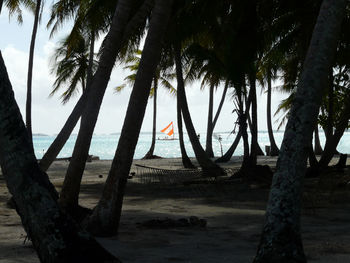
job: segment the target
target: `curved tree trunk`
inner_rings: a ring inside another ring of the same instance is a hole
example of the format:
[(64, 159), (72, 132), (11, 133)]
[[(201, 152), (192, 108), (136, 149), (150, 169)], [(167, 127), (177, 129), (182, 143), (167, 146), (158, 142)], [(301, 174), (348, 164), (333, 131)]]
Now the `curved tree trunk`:
[(87, 80), (86, 89), (83, 89), (83, 93), (82, 95), (76, 104), (61, 130), (46, 152), (42, 158), (39, 163), (41, 169), (46, 172), (52, 163), (54, 161), (69, 138), (78, 121), (81, 116), (84, 109), (87, 97), (87, 93), (90, 88), (93, 76), (93, 69), (92, 71), (94, 60), (94, 55), (95, 33), (91, 31), (89, 62), (87, 74)]
[(319, 167), (322, 168), (326, 168), (336, 152), (336, 149), (339, 142), (348, 126), (348, 124), (350, 117), (350, 97), (349, 95), (345, 102), (345, 106), (343, 111), (341, 113), (340, 117), (333, 135), (328, 137), (326, 141), (323, 153), (319, 162)]
[(271, 75), (270, 68), (267, 73), (267, 82), (268, 86), (267, 93), (267, 123), (268, 133), (270, 144), (270, 156), (278, 156), (279, 152), (279, 150), (276, 144), (273, 133), (271, 115), (271, 100), (272, 88)]
[(209, 158), (215, 157), (214, 156), (214, 155), (212, 147), (213, 126), (213, 103), (214, 89), (214, 85), (211, 85), (209, 90), (209, 94), (208, 113), (207, 128), (206, 143), (206, 147), (205, 151)]
[[(71, 134), (79, 119), (85, 106), (86, 101), (86, 97), (85, 93), (83, 94), (84, 98), (80, 98), (67, 120), (65, 124), (58, 135), (45, 154), (40, 162), (40, 166), (43, 171), (47, 171), (47, 170), (55, 159), (65, 144)], [(152, 8), (155, 0), (146, 0), (137, 12), (135, 16), (129, 21), (125, 30), (126, 31), (123, 37), (123, 41), (139, 26)], [(95, 35), (92, 31), (92, 37), (90, 46), (89, 67), (87, 81), (87, 89), (88, 91), (92, 81), (92, 70), (93, 56), (95, 39)]]
[(69, 217), (60, 211), (57, 202), (58, 195), (54, 187), (49, 181), (48, 176), (40, 170), (36, 159), (34, 155), (34, 150), (21, 116), (19, 109), (16, 103), (10, 82), (8, 78), (2, 57), (0, 52), (0, 164), (7, 186), (15, 201), (17, 211), (21, 218), (23, 226), (31, 240), (41, 262), (65, 263), (66, 262), (121, 262), (103, 249), (93, 238), (90, 234), (83, 230)]
[(242, 133), (240, 128), (233, 143), (224, 155), (216, 160), (214, 161), (217, 163), (228, 162), (231, 158), (233, 155), (233, 154), (237, 147), (242, 136)]
[(152, 136), (152, 140), (151, 145), (149, 150), (146, 154), (142, 159), (149, 159), (153, 157), (154, 156), (154, 152), (156, 139), (156, 122), (157, 98), (157, 93), (158, 85), (158, 81), (154, 76), (153, 80), (154, 86), (153, 105), (153, 119)]
[(185, 147), (183, 135), (182, 116), (179, 98), (178, 97), (178, 92), (177, 94), (177, 121), (178, 125), (179, 141), (181, 153), (182, 161), (184, 167), (187, 168), (195, 168), (187, 154)]
[(212, 176), (219, 176), (225, 173), (224, 171), (208, 157), (201, 145), (197, 136), (195, 129), (193, 125), (188, 107), (187, 102), (184, 86), (182, 71), (181, 56), (181, 48), (179, 43), (175, 43), (174, 46), (175, 59), (177, 79), (178, 83), (178, 97), (182, 112), (188, 135), (190, 139), (192, 147), (196, 157), (199, 164), (202, 168), (205, 173)]
[[(208, 147), (208, 144), (211, 145), (212, 145), (212, 138), (213, 132), (217, 122), (219, 116), (221, 112), (222, 107), (226, 97), (226, 95), (228, 88), (228, 82), (226, 82), (218, 108), (214, 118), (210, 126), (210, 131), (208, 131), (209, 127), (209, 113), (208, 116), (208, 121), (207, 136), (206, 151), (209, 157), (215, 157), (212, 149), (212, 146)], [(210, 98), (209, 100), (209, 108), (210, 106)], [(208, 135), (210, 132), (211, 136), (209, 137)], [(213, 152), (212, 156), (209, 153), (211, 152), (212, 154)], [(213, 101), (211, 104), (213, 105)], [(210, 140), (209, 143), (208, 142), (208, 140)]]
[(344, 16), (347, 0), (336, 1), (324, 0), (321, 6), (319, 15), (313, 33), (292, 107), (281, 148), (271, 188), (266, 214), (266, 218), (259, 247), (254, 263), (267, 262), (271, 263), (290, 262), (307, 262), (303, 249), (300, 231), (300, 216), (302, 188), (309, 150), (305, 145), (311, 145), (312, 135), (316, 122), (322, 95), (327, 81), (327, 73), (333, 60), (342, 20)]
[(59, 203), (65, 209), (74, 211), (78, 205), (78, 199), (81, 180), (87, 159), (94, 128), (96, 123), (99, 111), (108, 82), (118, 53), (121, 47), (122, 39), (125, 28), (127, 24), (132, 5), (132, 1), (122, 0), (118, 2), (110, 30), (105, 38), (104, 45), (98, 68), (93, 78), (83, 115), (84, 117), (81, 121), (81, 127), (78, 134), (71, 160), (69, 164), (61, 192)]
[(116, 151), (103, 192), (102, 197), (89, 220), (88, 229), (96, 235), (103, 236), (110, 236), (115, 235), (118, 231), (125, 187), (132, 162), (142, 123), (150, 91), (152, 81), (160, 56), (161, 45), (162, 39), (167, 27), (167, 23), (171, 14), (172, 0), (157, 0), (153, 10), (148, 32), (134, 86), (130, 98), (129, 103), (122, 130)]
[(37, 0), (35, 12), (35, 15), (33, 28), (29, 53), (28, 71), (27, 80), (27, 88), (26, 109), (26, 126), (31, 140), (32, 142), (32, 121), (31, 117), (32, 101), (32, 75), (33, 69), (34, 53), (36, 37), (39, 20), (41, 5), (41, 0)]
[(47, 171), (52, 163), (56, 158), (63, 147), (69, 138), (79, 119), (83, 111), (86, 104), (87, 92), (85, 92), (80, 98), (65, 123), (61, 130), (46, 152), (42, 158), (39, 163), (40, 167), (43, 171)]
[(225, 84), (225, 85), (222, 95), (218, 108), (213, 121), (213, 129), (215, 128), (218, 118), (221, 112), (222, 107), (224, 103), (226, 96), (229, 85), (229, 84), (228, 80)]

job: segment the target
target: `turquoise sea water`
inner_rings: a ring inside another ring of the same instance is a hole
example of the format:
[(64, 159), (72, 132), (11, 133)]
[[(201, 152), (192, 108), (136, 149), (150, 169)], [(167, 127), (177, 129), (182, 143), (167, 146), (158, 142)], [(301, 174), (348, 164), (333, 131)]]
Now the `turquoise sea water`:
[[(113, 159), (120, 134), (112, 134), (110, 135), (94, 135), (92, 141), (89, 154), (98, 156), (102, 159), (108, 160)], [(181, 157), (180, 149), (178, 140), (157, 140), (154, 154), (166, 158)], [(36, 157), (40, 159), (56, 136), (34, 136), (34, 146)], [(135, 153), (134, 159), (139, 159), (143, 157), (150, 147), (152, 133), (141, 133), (138, 142)], [(220, 135), (222, 139), (221, 143), (224, 153), (231, 145), (236, 135), (228, 132), (217, 132), (216, 135)], [(62, 150), (58, 157), (70, 157), (73, 151), (76, 135), (72, 135)], [(350, 132), (346, 132), (340, 142), (337, 149), (339, 152), (346, 153), (350, 153)], [(259, 143), (263, 151), (265, 149), (265, 145), (269, 145), (268, 133), (262, 130), (258, 135)], [(213, 137), (213, 148), (215, 156), (221, 156), (221, 150), (219, 141)], [(188, 155), (194, 158), (194, 154), (189, 139), (185, 133), (185, 143)], [(274, 132), (276, 142), (279, 147), (282, 142), (284, 131)], [(243, 154), (243, 146), (241, 142), (233, 155), (238, 156)], [(200, 140), (204, 148), (205, 145), (206, 133), (200, 133)], [(323, 133), (320, 133), (321, 144), (324, 145), (325, 138)], [(162, 138), (165, 136), (159, 133), (157, 137)]]

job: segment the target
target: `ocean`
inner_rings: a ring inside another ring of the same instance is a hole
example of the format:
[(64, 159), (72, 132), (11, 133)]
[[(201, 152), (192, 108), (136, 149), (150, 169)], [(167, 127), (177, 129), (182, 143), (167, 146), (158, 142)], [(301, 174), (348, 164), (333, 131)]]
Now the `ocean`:
[[(89, 154), (97, 156), (103, 160), (111, 160), (114, 156), (120, 134), (110, 134), (108, 135), (95, 135), (93, 136)], [(156, 142), (154, 154), (166, 158), (170, 158), (181, 157), (181, 154), (178, 140), (157, 140)], [(221, 136), (221, 145), (218, 139), (213, 138), (213, 147), (214, 155), (218, 157), (221, 156), (221, 146), (224, 154), (229, 147), (230, 147), (236, 135), (228, 132), (215, 132), (216, 137)], [(35, 154), (38, 159), (42, 158), (43, 155), (55, 138), (55, 136), (34, 135), (33, 137)], [(140, 134), (134, 157), (134, 159), (139, 159), (143, 157), (149, 149), (151, 142), (152, 134), (149, 132), (144, 132)], [(72, 135), (67, 142), (59, 154), (58, 158), (71, 157), (77, 135)], [(344, 135), (339, 144), (337, 150), (342, 153), (350, 153), (350, 132), (345, 132)], [(258, 134), (258, 138), (259, 144), (263, 151), (265, 150), (265, 146), (270, 144), (267, 131), (260, 131)], [(189, 139), (185, 133), (184, 135), (185, 147), (189, 156), (194, 158), (194, 154)], [(281, 144), (284, 133), (282, 130), (274, 133), (275, 140), (278, 146)], [(234, 154), (234, 156), (238, 156), (243, 155), (243, 145), (241, 141)], [(204, 148), (205, 147), (206, 133), (200, 133), (200, 141)], [(323, 132), (320, 132), (320, 137), (321, 145), (324, 146), (325, 138)], [(164, 138), (164, 134), (157, 133), (157, 138)]]

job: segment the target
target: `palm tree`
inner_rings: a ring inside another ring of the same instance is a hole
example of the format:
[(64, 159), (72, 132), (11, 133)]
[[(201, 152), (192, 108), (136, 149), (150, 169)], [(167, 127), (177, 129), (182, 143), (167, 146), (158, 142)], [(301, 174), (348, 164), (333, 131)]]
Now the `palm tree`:
[(27, 82), (27, 88), (26, 109), (26, 125), (29, 135), (32, 141), (32, 123), (31, 119), (32, 99), (32, 77), (34, 58), (34, 53), (36, 37), (38, 25), (39, 24), (41, 5), (41, 0), (36, 0), (35, 14), (33, 27), (30, 46), (29, 53), (28, 69)]
[(21, 5), (24, 5), (24, 7), (28, 8), (32, 11), (34, 12), (35, 8), (35, 2), (31, 0), (1, 0), (0, 3), (0, 13), (1, 13), (3, 5), (5, 5), (9, 11), (9, 16), (17, 15), (17, 21), (20, 25), (21, 24), (23, 23), (23, 19), (22, 14)]
[(149, 28), (134, 86), (130, 98), (128, 107), (119, 141), (108, 177), (103, 192), (102, 196), (89, 221), (88, 230), (97, 235), (115, 235), (118, 230), (125, 188), (141, 127), (149, 95), (154, 74), (160, 58), (161, 42), (167, 28), (168, 21), (170, 17), (172, 8), (172, 0), (156, 0), (155, 5), (152, 11), (152, 17), (149, 24)]
[[(153, 117), (152, 136), (152, 140), (150, 148), (142, 159), (151, 159), (155, 157), (153, 153), (154, 153), (156, 138), (156, 118), (157, 100), (157, 96), (159, 84), (163, 87), (168, 90), (171, 95), (176, 95), (176, 89), (171, 85), (170, 81), (175, 77), (173, 73), (168, 73), (166, 69), (170, 67), (169, 62), (166, 56), (162, 56), (161, 62), (157, 68), (153, 78), (153, 87), (150, 92), (150, 98), (154, 97), (153, 98)], [(137, 49), (135, 56), (130, 56), (126, 59), (125, 63), (130, 64), (123, 68), (129, 70), (133, 73), (124, 79), (129, 85), (134, 85), (138, 68), (139, 68), (140, 58), (142, 51)], [(118, 92), (125, 88), (126, 84), (116, 87), (116, 91)]]
[(304, 146), (311, 143), (312, 135), (317, 119), (323, 91), (327, 82), (327, 73), (332, 64), (342, 20), (347, 1), (338, 1), (324, 0), (322, 4), (309, 48), (307, 54), (298, 86), (282, 144), (275, 174), (273, 180), (266, 213), (266, 218), (257, 254), (254, 260), (255, 263), (262, 262), (306, 262), (300, 234), (300, 217), (302, 188), (308, 154), (308, 148)]
[(174, 43), (174, 54), (175, 58), (176, 70), (178, 82), (178, 96), (179, 102), (183, 116), (184, 120), (191, 143), (198, 162), (206, 174), (212, 176), (219, 176), (224, 173), (222, 169), (212, 161), (210, 159), (202, 147), (197, 136), (197, 134), (193, 125), (189, 111), (184, 87), (183, 82), (182, 68), (181, 55), (181, 47), (179, 43)]
[(78, 198), (81, 179), (87, 158), (93, 132), (97, 119), (101, 103), (118, 53), (121, 48), (123, 37), (129, 18), (131, 11), (132, 5), (131, 1), (121, 0), (118, 3), (114, 16), (112, 24), (103, 44), (103, 48), (98, 67), (92, 81), (84, 110), (85, 118), (82, 118), (80, 129), (77, 138), (70, 163), (67, 170), (60, 197), (60, 205), (69, 211), (76, 208), (78, 204)]
[(56, 50), (52, 59), (54, 62), (51, 72), (57, 76), (51, 94), (51, 96), (58, 92), (59, 89), (66, 84), (68, 84), (67, 88), (61, 96), (62, 102), (63, 104), (69, 101), (78, 91), (78, 84), (82, 85), (81, 86), (82, 93), (86, 92), (89, 69), (92, 71), (91, 76), (95, 71), (98, 63), (93, 58), (94, 54), (92, 54), (92, 65), (90, 65), (90, 49), (87, 41), (82, 34), (79, 34), (74, 42), (74, 46), (72, 46), (71, 34), (60, 42), (60, 46)]
[(58, 263), (69, 262), (121, 262), (108, 252), (87, 232), (80, 227), (71, 218), (61, 211), (57, 203), (58, 195), (53, 185), (51, 184), (47, 175), (41, 171), (36, 160), (30, 137), (29, 137), (16, 102), (14, 96), (1, 53), (0, 54), (0, 103), (0, 146), (2, 150), (0, 152), (0, 163), (7, 186), (14, 199), (16, 206), (16, 210), (21, 218), (25, 230), (29, 236), (41, 262), (54, 262)]

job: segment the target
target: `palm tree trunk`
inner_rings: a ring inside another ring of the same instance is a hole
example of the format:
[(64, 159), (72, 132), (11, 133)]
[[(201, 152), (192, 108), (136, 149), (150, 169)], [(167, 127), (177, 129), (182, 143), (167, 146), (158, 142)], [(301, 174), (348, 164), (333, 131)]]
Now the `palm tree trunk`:
[(256, 87), (256, 75), (255, 71), (254, 71), (249, 74), (249, 78), (250, 88), (252, 96), (252, 115), (251, 136), (251, 147), (250, 158), (249, 163), (250, 161), (250, 166), (256, 166), (257, 162), (258, 148), (260, 148), (258, 145), (258, 133), (257, 112), (257, 108)]
[(91, 85), (91, 89), (89, 93), (81, 122), (81, 127), (78, 134), (71, 160), (69, 164), (61, 192), (59, 201), (61, 206), (67, 210), (73, 210), (77, 207), (80, 188), (80, 184), (87, 158), (93, 132), (97, 119), (99, 111), (104, 95), (117, 55), (121, 47), (122, 39), (131, 9), (132, 1), (122, 0), (118, 2), (110, 30), (105, 38), (104, 45), (98, 68), (93, 78)]
[(257, 254), (254, 263), (267, 262), (273, 263), (288, 262), (307, 262), (303, 249), (300, 231), (300, 217), (302, 188), (309, 150), (305, 145), (311, 145), (312, 135), (316, 122), (323, 91), (327, 82), (327, 74), (333, 59), (347, 1), (343, 0), (336, 1), (324, 0), (321, 6), (319, 15), (313, 33), (298, 86), (283, 140), (271, 188), (266, 214), (266, 218)]
[(224, 155), (216, 160), (214, 161), (217, 163), (228, 162), (231, 158), (238, 145), (239, 142), (242, 136), (242, 133), (240, 128), (233, 143)]
[(47, 175), (41, 171), (36, 160), (30, 137), (29, 137), (16, 102), (14, 96), (2, 57), (0, 52), (0, 150), (0, 163), (7, 186), (15, 201), (16, 205), (16, 209), (21, 218), (22, 224), (30, 239), (36, 251), (41, 262), (51, 262), (55, 263), (74, 262), (120, 262), (101, 247), (93, 238), (90, 234), (80, 228), (77, 223), (65, 214), (60, 211), (57, 202), (58, 195), (54, 187), (50, 182)]
[(86, 89), (83, 89), (83, 94), (78, 101), (73, 110), (69, 116), (61, 130), (46, 152), (42, 158), (39, 163), (41, 169), (46, 172), (52, 163), (56, 158), (63, 147), (69, 138), (78, 121), (81, 116), (84, 109), (86, 103), (88, 90), (90, 90), (93, 74), (92, 70), (94, 61), (94, 50), (95, 36), (94, 32), (91, 32), (90, 46), (89, 61), (87, 77), (86, 85)]
[(182, 71), (181, 56), (181, 48), (179, 43), (175, 43), (174, 46), (175, 59), (177, 79), (178, 83), (178, 97), (182, 112), (187, 131), (189, 137), (191, 142), (192, 147), (196, 157), (199, 164), (202, 168), (204, 173), (213, 176), (219, 176), (223, 174), (223, 170), (209, 158), (200, 143), (193, 125), (188, 107), (184, 86)]
[(268, 133), (270, 144), (270, 156), (278, 156), (279, 152), (279, 150), (276, 144), (273, 133), (271, 115), (271, 100), (272, 88), (271, 77), (271, 73), (270, 69), (268, 69), (267, 76), (267, 82), (268, 86), (267, 93), (267, 123)]
[[(179, 141), (182, 159), (183, 166), (186, 168), (195, 168), (187, 154), (185, 147), (184, 140), (183, 132), (182, 119), (182, 115), (181, 110), (180, 101), (178, 97), (178, 92), (177, 94), (177, 121), (178, 125)], [(179, 86), (179, 81), (178, 84)]]
[(104, 236), (108, 236), (115, 235), (118, 231), (124, 193), (128, 177), (140, 131), (147, 103), (153, 77), (160, 58), (161, 42), (167, 27), (167, 23), (170, 17), (172, 6), (172, 0), (157, 0), (153, 10), (148, 32), (134, 86), (130, 98), (129, 103), (122, 130), (116, 151), (103, 192), (102, 197), (89, 220), (88, 229), (97, 235)]
[(215, 128), (218, 118), (221, 112), (222, 107), (224, 103), (226, 96), (229, 84), (229, 83), (230, 82), (226, 81), (224, 89), (222, 95), (218, 108), (213, 121), (213, 129)]
[(41, 5), (41, 0), (37, 0), (37, 4), (36, 5), (34, 23), (32, 32), (30, 48), (29, 53), (28, 74), (27, 77), (27, 88), (26, 109), (26, 126), (31, 140), (32, 142), (32, 121), (31, 117), (32, 101), (32, 77), (33, 67), (34, 55), (35, 43), (37, 31), (39, 20)]
[(95, 33), (92, 29), (90, 39), (89, 59), (87, 73), (87, 82), (86, 86), (90, 86), (93, 77), (93, 73), (94, 57), (95, 38)]
[(319, 162), (319, 167), (322, 168), (326, 168), (336, 152), (336, 148), (345, 131), (348, 127), (348, 123), (350, 118), (350, 98), (349, 94), (347, 98), (345, 101), (345, 105), (344, 109), (341, 113), (340, 117), (333, 135), (327, 138), (323, 152), (321, 158)]
[(63, 147), (69, 138), (81, 115), (83, 111), (86, 104), (87, 96), (87, 92), (85, 92), (80, 98), (65, 123), (61, 130), (46, 152), (42, 158), (39, 163), (41, 169), (46, 172), (56, 158)]
[(154, 149), (155, 149), (156, 135), (156, 121), (157, 97), (158, 81), (154, 76), (153, 80), (154, 86), (153, 105), (153, 121), (152, 136), (152, 140), (151, 145), (149, 150), (146, 154), (142, 159), (149, 159), (153, 157)]
[(213, 103), (214, 89), (214, 85), (211, 85), (209, 90), (209, 94), (208, 113), (207, 128), (206, 143), (206, 147), (205, 151), (209, 158), (210, 156), (210, 158), (214, 157), (214, 155), (212, 147), (212, 143), (213, 127)]

